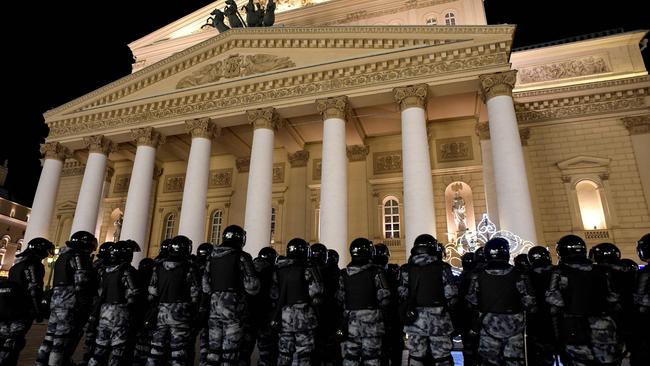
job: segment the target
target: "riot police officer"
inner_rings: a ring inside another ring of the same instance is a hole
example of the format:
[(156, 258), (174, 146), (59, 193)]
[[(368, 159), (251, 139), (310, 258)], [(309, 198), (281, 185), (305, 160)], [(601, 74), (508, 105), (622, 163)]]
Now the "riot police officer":
[[(199, 349), (200, 353), (199, 360), (199, 364), (202, 366), (207, 364), (207, 358), (209, 347), (209, 336), (207, 322), (200, 322), (197, 328), (192, 330), (199, 338)], [(195, 257), (194, 262), (196, 273), (200, 276), (201, 280), (208, 260), (214, 247), (210, 242), (204, 242), (197, 247), (196, 257)], [(194, 342), (191, 342), (188, 351), (190, 355), (190, 361), (193, 361), (194, 357)]]
[(382, 243), (374, 244), (375, 254), (374, 252), (373, 263), (383, 270), (388, 286), (390, 293), (389, 303), (384, 314), (384, 318), (386, 330), (383, 342), (381, 361), (382, 366), (395, 365), (400, 365), (404, 346), (404, 336), (401, 323), (398, 314), (398, 306), (399, 300), (398, 291), (400, 270), (398, 265), (393, 263), (388, 263), (391, 255), (389, 247)]
[(250, 254), (241, 250), (246, 242), (246, 233), (243, 228), (236, 225), (231, 225), (224, 229), (220, 246), (214, 248), (207, 263), (203, 278), (203, 298), (200, 312), (208, 314), (209, 340), (208, 365), (237, 365), (240, 359), (239, 355), (244, 330), (242, 320), (246, 310), (246, 294), (255, 295), (260, 291), (260, 283), (254, 268)]
[(535, 298), (526, 274), (519, 271), (509, 264), (510, 254), (509, 242), (503, 238), (492, 238), (484, 245), (484, 251), (487, 262), (485, 266), (473, 273), (469, 291), (466, 297), (467, 301), (478, 309), (480, 316), (479, 347), (478, 352), (484, 365), (523, 365), (525, 361), (524, 342), (525, 312), (534, 310), (535, 304)]
[(151, 350), (146, 366), (155, 366), (164, 364), (164, 359), (169, 355), (169, 365), (179, 366), (188, 364), (187, 350), (191, 339), (191, 325), (195, 318), (200, 294), (199, 278), (189, 260), (192, 249), (192, 241), (187, 237), (180, 235), (173, 238), (170, 242), (168, 256), (156, 264), (149, 287), (149, 299), (157, 312), (155, 318), (151, 344)]
[(549, 288), (552, 269), (553, 269), (551, 256), (549, 250), (542, 246), (535, 246), (529, 250), (527, 255), (530, 265), (530, 269), (528, 273), (535, 296), (537, 305), (537, 312), (528, 315), (527, 322), (527, 333), (529, 341), (528, 345), (530, 358), (528, 359), (530, 365), (548, 366), (553, 365), (554, 359), (555, 335), (553, 331), (551, 314), (549, 306), (545, 299), (545, 295)]
[(96, 290), (96, 275), (93, 270), (90, 255), (97, 247), (97, 240), (94, 235), (86, 231), (78, 231), (72, 235), (65, 248), (61, 249), (53, 270), (53, 290), (47, 332), (37, 354), (36, 366), (55, 366), (69, 363), (73, 353), (82, 335), (82, 329), (86, 322), (92, 308), (92, 303)]
[(96, 345), (93, 356), (88, 363), (89, 366), (104, 365), (110, 357), (110, 365), (118, 366), (128, 364), (128, 343), (131, 339), (133, 313), (139, 290), (136, 278), (136, 270), (131, 265), (134, 251), (140, 251), (139, 246), (125, 241), (119, 241), (109, 247), (108, 258), (104, 258), (105, 266), (99, 290), (99, 306)]
[[(409, 360), (411, 365), (422, 365), (426, 364), (443, 365), (452, 365), (454, 361), (451, 357), (453, 328), (450, 313), (457, 299), (458, 292), (450, 265), (443, 261), (444, 247), (430, 234), (421, 234), (415, 240), (407, 266), (403, 267), (400, 278), (400, 285), (399, 290), (401, 301), (406, 303), (405, 331), (408, 336), (407, 345), (409, 352)], [(427, 359), (428, 354), (431, 358)]]
[(587, 257), (586, 244), (580, 237), (573, 235), (568, 235), (563, 237), (558, 241), (556, 249), (560, 261), (558, 266), (554, 268), (551, 276), (549, 290), (546, 297), (547, 302), (551, 305), (551, 312), (554, 316), (561, 332), (560, 337), (563, 348), (563, 357), (567, 358), (566, 362), (574, 365), (601, 364), (615, 364), (620, 363), (617, 343), (616, 326), (612, 316), (614, 306), (619, 298), (611, 289), (609, 274), (601, 267), (594, 266)]
[(278, 355), (278, 336), (276, 332), (270, 328), (270, 324), (272, 316), (272, 307), (270, 295), (274, 265), (278, 255), (275, 249), (271, 247), (264, 247), (259, 251), (258, 255), (253, 261), (254, 266), (258, 277), (260, 281), (260, 289), (259, 293), (251, 298), (251, 312), (257, 338), (257, 345), (259, 353), (259, 366), (271, 366), (276, 364)]
[(529, 271), (530, 267), (530, 263), (528, 257), (526, 253), (521, 253), (516, 256), (513, 260), (514, 267), (518, 270), (526, 273)]
[(304, 239), (294, 238), (287, 243), (286, 258), (278, 258), (273, 278), (270, 295), (275, 304), (271, 326), (279, 330), (278, 352), (278, 366), (287, 366), (292, 364), (300, 366), (311, 364), (311, 355), (315, 347), (314, 331), (318, 325), (314, 306), (320, 303), (323, 292), (323, 285), (314, 268), (308, 264), (309, 252), (309, 245)]
[(161, 261), (165, 260), (168, 256), (169, 254), (169, 250), (172, 240), (173, 239), (164, 239), (161, 243), (159, 249), (159, 253), (155, 259), (157, 261)]
[(326, 264), (329, 266), (338, 268), (339, 260), (339, 254), (336, 250), (332, 249), (328, 249), (327, 251), (327, 255)]
[(471, 366), (478, 365), (478, 357), (477, 352), (478, 342), (478, 338), (476, 333), (471, 332), (474, 318), (477, 318), (477, 314), (467, 302), (465, 298), (469, 290), (471, 276), (476, 266), (475, 252), (466, 252), (461, 257), (462, 271), (457, 281), (458, 287), (458, 299), (455, 314), (454, 324), (456, 330), (460, 335), (462, 340), (463, 346), (462, 352), (464, 365)]
[(44, 266), (42, 260), (54, 254), (54, 245), (46, 239), (38, 237), (29, 241), (26, 249), (16, 256), (16, 261), (9, 271), (8, 279), (0, 281), (0, 364), (9, 366), (16, 365), (19, 354), (25, 345), (25, 337), (32, 325), (33, 319), (40, 323), (43, 319), (41, 304), (43, 293)]
[(634, 313), (637, 317), (639, 325), (634, 330), (634, 339), (637, 341), (632, 344), (630, 363), (633, 366), (637, 366), (646, 365), (650, 357), (650, 335), (647, 330), (650, 325), (650, 267), (647, 263), (650, 263), (650, 233), (643, 236), (637, 243), (637, 253), (640, 260), (646, 263), (644, 267), (638, 271), (635, 283), (634, 295), (633, 293), (635, 309)]
[(331, 365), (337, 363), (337, 357), (340, 353), (335, 333), (339, 318), (340, 310), (339, 305), (335, 298), (336, 292), (339, 286), (338, 281), (339, 277), (338, 268), (327, 265), (327, 258), (328, 250), (324, 244), (320, 243), (315, 243), (310, 246), (310, 261), (312, 266), (314, 266), (323, 282), (323, 301), (315, 308), (318, 320), (318, 327), (315, 333), (315, 351), (313, 354), (313, 364)]

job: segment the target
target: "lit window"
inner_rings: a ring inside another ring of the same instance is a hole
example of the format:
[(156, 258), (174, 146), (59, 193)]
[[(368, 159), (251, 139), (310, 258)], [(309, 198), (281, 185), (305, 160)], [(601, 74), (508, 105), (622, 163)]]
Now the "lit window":
[(455, 15), (453, 12), (449, 12), (445, 14), (445, 24), (448, 25), (456, 25), (456, 22)]
[(396, 197), (388, 197), (384, 200), (383, 211), (383, 226), (384, 237), (387, 239), (400, 238), (400, 226), (399, 203)]
[(596, 183), (590, 180), (582, 180), (576, 184), (576, 189), (582, 222), (585, 230), (593, 230), (606, 229), (606, 223), (603, 205), (600, 194), (599, 187)]
[(431, 17), (426, 19), (426, 25), (437, 25), (437, 18), (435, 17)]
[(220, 244), (221, 235), (221, 229), (223, 214), (223, 210), (218, 209), (213, 212), (211, 216), (210, 227), (210, 242), (216, 245)]
[(276, 228), (276, 209), (274, 208), (272, 208), (271, 213), (271, 238), (270, 236), (271, 243), (274, 243), (274, 239)]
[(163, 239), (171, 239), (173, 236), (176, 220), (176, 214), (174, 213), (170, 213), (165, 217), (164, 224)]

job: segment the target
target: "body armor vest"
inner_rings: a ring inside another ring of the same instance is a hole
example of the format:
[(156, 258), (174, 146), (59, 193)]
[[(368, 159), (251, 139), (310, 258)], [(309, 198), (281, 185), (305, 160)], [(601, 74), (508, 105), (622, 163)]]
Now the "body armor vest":
[(305, 269), (304, 265), (298, 264), (292, 264), (292, 265), (279, 269), (277, 273), (280, 290), (280, 306), (292, 305), (300, 303), (306, 303), (310, 301), (308, 289), (308, 284), (304, 277), (305, 277)]
[(409, 293), (413, 293), (416, 307), (435, 307), (446, 306), (446, 300), (444, 294), (444, 285), (442, 279), (442, 264), (437, 262), (421, 266), (413, 265), (409, 266)]
[(346, 302), (346, 310), (377, 309), (378, 305), (375, 285), (374, 280), (374, 271), (370, 270), (364, 270), (353, 275), (349, 275), (345, 269), (343, 272)]
[(521, 295), (517, 289), (516, 284), (520, 277), (519, 272), (513, 269), (508, 274), (502, 275), (495, 275), (489, 274), (486, 270), (482, 270), (479, 274), (479, 310), (483, 313), (510, 314), (522, 313), (523, 309), (521, 302)]
[(59, 256), (54, 266), (53, 285), (54, 287), (61, 286), (74, 286), (74, 275), (75, 269), (69, 264), (73, 260), (76, 253), (74, 250), (68, 250)]
[(607, 290), (606, 277), (604, 272), (595, 267), (590, 271), (585, 271), (564, 266), (566, 267), (562, 268), (563, 275), (568, 279), (568, 285), (562, 292), (565, 305), (564, 312), (567, 314), (583, 316), (594, 315), (598, 315), (604, 313), (606, 309), (606, 302)]
[(547, 305), (545, 298), (546, 297), (545, 293), (549, 288), (550, 284), (551, 270), (549, 269), (543, 271), (539, 273), (533, 270), (529, 271), (528, 273), (535, 295), (537, 301), (537, 305), (541, 307), (546, 307)]
[(170, 270), (165, 269), (162, 264), (158, 266), (158, 288), (160, 296), (159, 301), (161, 303), (176, 303), (191, 302), (190, 287), (187, 283), (186, 277), (189, 269), (189, 263), (184, 262)]
[(210, 267), (211, 289), (212, 292), (241, 292), (243, 288), (239, 265), (240, 253), (234, 251), (221, 257), (210, 257)]
[(102, 280), (102, 292), (104, 303), (111, 304), (121, 304), (126, 303), (125, 293), (125, 289), (122, 281), (122, 277), (124, 273), (125, 269), (123, 267), (110, 272), (105, 270)]
[(29, 296), (26, 289), (22, 287), (20, 283), (8, 280), (0, 280), (0, 321), (11, 321), (19, 319), (26, 315), (31, 307), (29, 304)]

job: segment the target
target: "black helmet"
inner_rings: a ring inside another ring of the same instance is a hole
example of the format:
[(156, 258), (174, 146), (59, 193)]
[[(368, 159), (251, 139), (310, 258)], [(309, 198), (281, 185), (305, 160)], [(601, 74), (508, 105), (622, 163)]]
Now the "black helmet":
[(610, 264), (619, 262), (621, 257), (621, 253), (619, 249), (615, 244), (609, 243), (600, 243), (590, 249), (589, 254), (589, 258), (599, 264), (608, 263)]
[(327, 256), (327, 249), (325, 245), (321, 243), (315, 243), (310, 246), (310, 258), (316, 263), (320, 265), (324, 265), (326, 264)]
[(552, 264), (552, 261), (550, 253), (548, 249), (542, 246), (533, 246), (528, 252), (528, 259), (532, 267), (540, 267), (550, 265)]
[(374, 247), (371, 241), (366, 238), (355, 238), (351, 243), (349, 249), (350, 255), (353, 260), (358, 260), (369, 261), (373, 258), (374, 254)]
[(461, 259), (462, 267), (464, 271), (469, 271), (475, 268), (476, 263), (475, 258), (475, 254), (471, 252), (465, 252), (461, 257)]
[(50, 241), (46, 239), (41, 237), (30, 239), (25, 250), (15, 256), (18, 257), (25, 256), (29, 254), (33, 254), (42, 259), (54, 255), (54, 245)]
[(500, 237), (489, 239), (489, 241), (485, 244), (485, 257), (488, 262), (505, 262), (509, 261), (510, 257), (510, 247), (509, 243), (507, 239)]
[(138, 271), (142, 272), (147, 271), (151, 271), (155, 265), (155, 261), (153, 259), (146, 257), (141, 260), (138, 265)]
[(243, 248), (245, 244), (246, 240), (246, 231), (241, 227), (237, 225), (230, 225), (224, 229), (222, 236), (222, 245), (229, 247), (239, 248)]
[(270, 247), (265, 247), (259, 250), (258, 257), (259, 258), (267, 262), (272, 264), (275, 263), (278, 255), (276, 250), (274, 248)]
[(480, 263), (485, 263), (486, 261), (485, 254), (485, 250), (484, 246), (481, 246), (476, 249), (474, 253), (475, 255), (475, 261), (477, 264)]
[(327, 264), (331, 266), (338, 266), (339, 260), (339, 255), (337, 251), (333, 249), (328, 249), (327, 252)]
[(417, 237), (416, 238), (414, 242), (414, 246), (423, 245), (427, 245), (432, 246), (437, 244), (438, 242), (436, 238), (429, 234), (422, 234)]
[(414, 256), (422, 254), (432, 255), (434, 251), (432, 246), (426, 244), (423, 244), (419, 245), (414, 245), (410, 252), (410, 256)]
[(66, 245), (71, 248), (83, 251), (90, 253), (94, 252), (97, 248), (98, 242), (94, 235), (89, 232), (85, 231), (77, 231), (71, 236), (70, 240), (66, 242)]
[(637, 243), (637, 253), (640, 259), (645, 262), (649, 262), (650, 260), (650, 232), (649, 234), (645, 234)]
[(374, 245), (375, 253), (373, 258), (373, 262), (376, 264), (383, 266), (387, 264), (390, 258), (390, 251), (388, 247), (384, 244), (383, 243), (379, 243)]
[(583, 239), (578, 236), (574, 235), (566, 235), (557, 242), (556, 249), (558, 256), (562, 261), (575, 257), (580, 257), (584, 258), (587, 254), (586, 245)]
[(212, 252), (213, 248), (214, 248), (212, 244), (213, 243), (206, 242), (204, 243), (203, 243), (198, 246), (196, 256), (197, 254), (197, 259), (202, 262), (205, 262)]
[(169, 256), (179, 258), (188, 258), (191, 253), (192, 249), (192, 241), (187, 237), (182, 235), (178, 235), (172, 239), (169, 248)]
[(129, 263), (133, 260), (134, 247), (132, 242), (126, 241), (119, 241), (109, 246), (108, 260), (110, 263), (115, 264)]
[(105, 242), (100, 245), (96, 256), (97, 259), (101, 259), (103, 260), (108, 259), (110, 250), (110, 247), (116, 243), (110, 241), (106, 242)]
[(171, 243), (172, 239), (164, 239), (161, 243), (160, 245), (158, 257), (159, 259), (163, 259), (169, 256), (169, 250)]
[(300, 238), (295, 238), (290, 240), (287, 244), (286, 253), (287, 258), (293, 259), (306, 260), (309, 256), (309, 252), (310, 250), (309, 245), (304, 239)]
[(516, 256), (515, 257), (513, 261), (514, 263), (515, 268), (519, 269), (519, 270), (524, 272), (528, 270), (529, 269), (531, 264), (530, 263), (527, 254), (522, 253)]
[(623, 265), (626, 271), (631, 271), (635, 272), (640, 269), (639, 268), (638, 264), (634, 261), (633, 260), (628, 258), (625, 258), (620, 260), (621, 265)]

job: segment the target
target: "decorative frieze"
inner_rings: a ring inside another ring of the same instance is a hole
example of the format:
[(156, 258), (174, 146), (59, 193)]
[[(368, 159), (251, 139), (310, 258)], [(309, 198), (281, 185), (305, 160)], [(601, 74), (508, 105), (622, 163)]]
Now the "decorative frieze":
[(263, 128), (275, 130), (280, 127), (281, 122), (275, 108), (267, 107), (268, 108), (263, 108), (251, 110), (246, 111), (249, 123), (253, 125), (254, 129)]
[(428, 94), (428, 84), (418, 84), (405, 87), (399, 87), (393, 89), (394, 96), (394, 100), (399, 104), (402, 111), (408, 108), (414, 107), (425, 108), (427, 100)]
[(249, 172), (250, 166), (250, 155), (249, 157), (237, 158), (236, 161), (236, 167), (238, 171), (238, 172), (242, 173)]
[(231, 187), (232, 181), (233, 169), (231, 168), (229, 169), (222, 169), (210, 170), (209, 177), (209, 188), (224, 188)]
[(120, 174), (115, 176), (115, 180), (113, 188), (113, 193), (124, 193), (128, 192), (129, 185), (130, 183), (130, 179), (131, 175), (129, 174)]
[(137, 146), (143, 145), (152, 147), (157, 148), (165, 142), (165, 137), (151, 127), (143, 127), (145, 128), (132, 129), (131, 134), (134, 141), (136, 142)]
[(365, 161), (367, 156), (369, 152), (369, 146), (365, 145), (352, 145), (346, 147), (348, 160), (351, 162), (361, 161)]
[(319, 181), (321, 180), (322, 168), (322, 159), (314, 159), (313, 162), (312, 175), (312, 179), (315, 181)]
[(272, 178), (273, 183), (283, 183), (285, 178), (285, 163), (275, 163), (277, 164), (273, 164), (272, 174), (273, 178), (273, 180)]
[(487, 122), (477, 122), (475, 128), (476, 135), (478, 136), (480, 140), (489, 140), (490, 138), (490, 134), (489, 123)]
[(291, 154), (290, 152), (288, 155), (288, 159), (291, 166), (292, 167), (304, 167), (306, 166), (309, 159), (309, 151), (305, 150), (301, 150)]
[(209, 118), (202, 118), (200, 119), (194, 119), (185, 121), (186, 127), (185, 125), (186, 130), (191, 136), (193, 139), (198, 137), (210, 139), (220, 134), (220, 130), (218, 126)]
[(102, 154), (107, 155), (114, 151), (116, 146), (113, 142), (102, 135), (96, 135), (83, 138), (83, 142), (85, 146), (89, 151), (91, 153), (98, 153)]
[(397, 150), (393, 151), (381, 152), (373, 153), (373, 170), (374, 174), (378, 174), (397, 173), (402, 171), (402, 150)]
[(318, 111), (322, 116), (324, 120), (331, 118), (338, 118), (347, 121), (350, 112), (350, 108), (347, 96), (337, 96), (339, 97), (334, 97), (316, 100), (316, 106)]
[(441, 163), (460, 161), (469, 160), (473, 160), (473, 148), (471, 136), (462, 136), (464, 137), (459, 137), (440, 139), (436, 139), (437, 161)]
[(570, 78), (585, 76), (604, 73), (611, 71), (603, 56), (590, 56), (528, 67), (520, 68), (517, 75), (519, 84), (524, 84), (549, 81)]
[(71, 150), (58, 142), (48, 142), (41, 144), (40, 149), (41, 154), (43, 155), (45, 159), (54, 159), (63, 161), (67, 158), (72, 156)]
[(183, 192), (184, 185), (185, 179), (185, 174), (181, 173), (182, 174), (177, 174), (169, 175), (165, 176), (164, 180), (163, 193), (168, 193)]
[(85, 165), (75, 160), (70, 159), (64, 162), (63, 168), (61, 173), (61, 177), (75, 176), (79, 176), (84, 174), (85, 170)]
[(645, 115), (626, 117), (622, 118), (624, 125), (629, 131), (630, 135), (645, 134), (650, 133), (650, 114)]
[(510, 70), (510, 71), (495, 73), (494, 74), (480, 75), (479, 77), (481, 96), (484, 102), (485, 102), (494, 97), (502, 95), (505, 96), (512, 96), (512, 89), (514, 88), (516, 81), (517, 70)]

